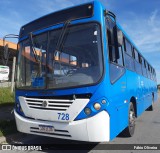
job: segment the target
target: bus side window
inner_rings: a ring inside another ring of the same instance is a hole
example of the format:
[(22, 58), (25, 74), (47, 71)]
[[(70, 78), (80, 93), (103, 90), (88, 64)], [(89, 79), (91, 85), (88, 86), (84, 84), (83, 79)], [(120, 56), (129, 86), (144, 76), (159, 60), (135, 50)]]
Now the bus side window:
[[(115, 27), (115, 23), (112, 21), (110, 21), (112, 20), (108, 18), (106, 19), (107, 31), (108, 44), (109, 54), (109, 58), (110, 62), (112, 62), (121, 66), (124, 66), (123, 61), (123, 49), (122, 47), (117, 47), (116, 45), (115, 44), (115, 40), (116, 40), (115, 36), (113, 32), (113, 28)], [(115, 58), (116, 56), (115, 57), (116, 51), (115, 52), (116, 48), (116, 47), (118, 48), (119, 56), (118, 58)]]
[(156, 72), (154, 68), (154, 80), (157, 81), (156, 76)]
[(134, 63), (133, 54), (132, 47), (128, 40), (127, 41), (124, 37), (124, 45), (125, 53), (124, 51), (125, 55), (125, 65), (127, 69), (134, 71)]
[(147, 64), (147, 68), (148, 78), (150, 78), (150, 67), (148, 63)]
[(146, 77), (148, 77), (148, 74), (147, 71), (148, 73), (147, 68), (147, 63), (145, 59), (144, 62), (146, 73)]
[(139, 54), (135, 48), (134, 47), (135, 59), (135, 69), (138, 74), (142, 74), (142, 64), (141, 66), (142, 62), (141, 59), (141, 55)]
[(151, 70), (151, 78), (153, 81), (153, 67)]
[(110, 62), (118, 63), (118, 61), (116, 61), (120, 58), (119, 56), (117, 39), (118, 39), (116, 32), (117, 34), (118, 30), (117, 32), (118, 28), (119, 27), (117, 27), (115, 22), (113, 21), (112, 20), (110, 17), (107, 17), (106, 20), (107, 32), (108, 44), (109, 54), (109, 58)]
[(125, 53), (126, 51), (128, 55), (129, 54), (132, 58), (133, 54), (132, 51), (132, 47), (128, 40), (126, 38), (125, 41)]
[(154, 67), (153, 70), (153, 80), (155, 80), (154, 73)]
[(151, 70), (151, 66), (149, 64), (149, 67), (150, 79), (152, 78)]
[(142, 69), (142, 57), (139, 53), (138, 55), (139, 59), (139, 73), (142, 74), (143, 74)]
[(156, 78), (156, 72), (154, 70), (154, 80), (157, 81)]
[(113, 30), (109, 30), (113, 28), (114, 27), (111, 27), (113, 25), (108, 25), (109, 27), (107, 28), (107, 32), (108, 44), (109, 54), (109, 58), (110, 62), (115, 62), (116, 64), (116, 59), (114, 59), (114, 58), (115, 54), (114, 56), (115, 52), (114, 39), (113, 33), (111, 31)]
[(138, 52), (134, 49), (135, 56), (135, 60), (138, 62), (139, 58), (138, 60)]
[(117, 59), (117, 64), (123, 66), (124, 66), (123, 57), (123, 47), (122, 46), (118, 48), (119, 50), (119, 59)]
[(112, 84), (116, 82), (125, 72), (124, 66), (123, 55), (123, 48), (122, 46), (118, 48), (119, 53), (119, 57), (116, 59), (115, 60), (116, 55), (115, 57), (116, 52), (115, 49), (117, 47), (114, 42), (115, 40), (116, 39), (114, 34), (113, 33), (113, 28), (115, 25), (116, 24), (111, 21), (109, 20), (111, 19), (106, 19), (107, 30), (108, 46), (109, 52), (110, 74), (110, 79)]
[(142, 66), (143, 76), (147, 77), (146, 66), (146, 64), (144, 58), (142, 56)]

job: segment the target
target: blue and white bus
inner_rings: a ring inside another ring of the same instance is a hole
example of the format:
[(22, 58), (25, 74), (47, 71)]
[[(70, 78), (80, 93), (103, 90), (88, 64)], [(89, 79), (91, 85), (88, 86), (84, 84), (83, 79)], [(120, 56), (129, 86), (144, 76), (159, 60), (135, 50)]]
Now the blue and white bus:
[(136, 118), (142, 114), (146, 109), (153, 110), (153, 104), (157, 98), (156, 74), (155, 70), (139, 51), (135, 44), (131, 40), (121, 27), (116, 21), (116, 16), (111, 12), (106, 10), (104, 6), (99, 1), (96, 1), (58, 11), (42, 17), (23, 26), (20, 31), (18, 47), (19, 51), (17, 67), (16, 92), (15, 107), (14, 112), (18, 131), (38, 135), (66, 139), (95, 142), (112, 141), (121, 131), (125, 135), (131, 137), (134, 133)]

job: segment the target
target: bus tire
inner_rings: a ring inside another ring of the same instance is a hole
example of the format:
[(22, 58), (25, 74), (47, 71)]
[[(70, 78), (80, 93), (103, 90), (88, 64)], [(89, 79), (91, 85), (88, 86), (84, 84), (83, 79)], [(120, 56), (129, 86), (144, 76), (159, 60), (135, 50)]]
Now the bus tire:
[(122, 131), (123, 136), (128, 137), (132, 137), (134, 133), (135, 129), (135, 118), (136, 118), (134, 106), (132, 102), (130, 102), (129, 111), (128, 120), (129, 124), (128, 122), (128, 127), (124, 129), (123, 133)]
[(153, 107), (154, 97), (152, 95), (152, 102), (151, 107), (150, 105), (147, 109), (147, 111), (153, 111), (154, 110)]

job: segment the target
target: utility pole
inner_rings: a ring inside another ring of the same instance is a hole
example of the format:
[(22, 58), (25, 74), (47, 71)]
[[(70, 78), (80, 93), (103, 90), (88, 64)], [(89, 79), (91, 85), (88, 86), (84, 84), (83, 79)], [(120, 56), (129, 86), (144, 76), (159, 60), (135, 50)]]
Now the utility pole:
[(16, 57), (13, 57), (13, 63), (12, 68), (12, 72), (11, 85), (11, 91), (13, 94), (13, 90), (15, 85), (15, 69), (16, 61)]

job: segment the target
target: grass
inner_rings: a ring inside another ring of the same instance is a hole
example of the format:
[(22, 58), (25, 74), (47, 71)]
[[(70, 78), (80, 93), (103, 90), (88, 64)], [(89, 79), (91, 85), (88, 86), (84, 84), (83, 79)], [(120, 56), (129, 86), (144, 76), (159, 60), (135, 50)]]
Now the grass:
[(13, 105), (14, 103), (14, 95), (15, 94), (11, 93), (11, 89), (9, 88), (0, 88), (0, 106), (5, 105)]
[(3, 120), (5, 121), (0, 121), (0, 137), (3, 136), (5, 136), (17, 133), (17, 130), (15, 120)]
[[(11, 135), (12, 134), (17, 133), (16, 125), (15, 120), (0, 120), (0, 137), (3, 136)], [(11, 93), (11, 89), (9, 88), (0, 88), (0, 107), (10, 105), (14, 105), (14, 95), (15, 94)]]

